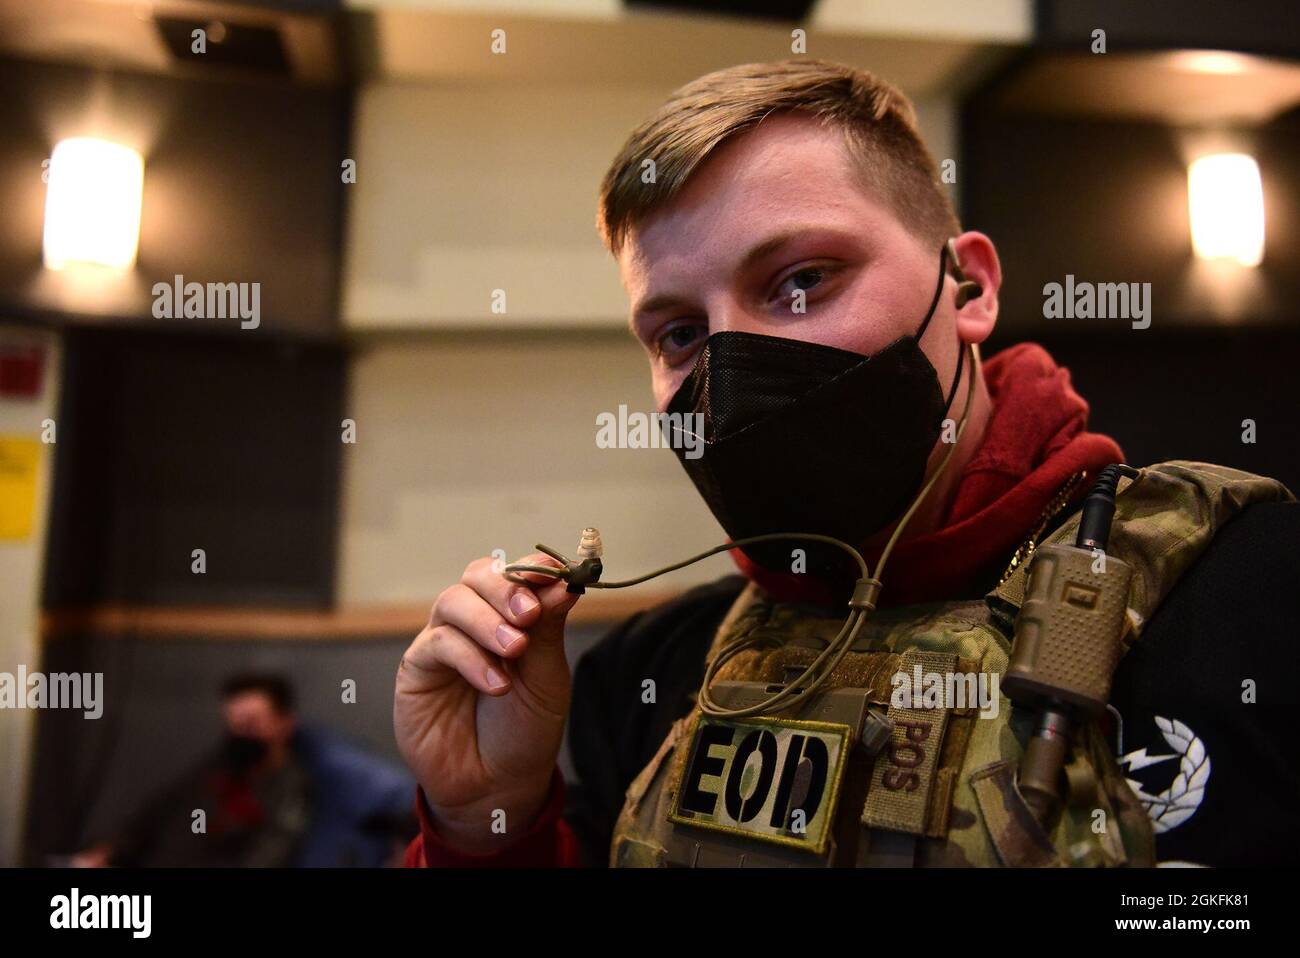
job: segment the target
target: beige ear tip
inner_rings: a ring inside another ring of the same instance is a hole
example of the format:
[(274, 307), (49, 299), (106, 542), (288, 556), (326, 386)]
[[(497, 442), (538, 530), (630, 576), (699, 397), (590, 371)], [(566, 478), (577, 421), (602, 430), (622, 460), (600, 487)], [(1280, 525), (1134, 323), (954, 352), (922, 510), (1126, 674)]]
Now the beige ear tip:
[(578, 550), (578, 558), (600, 558), (603, 554), (603, 545), (599, 531), (593, 527), (588, 527), (583, 530)]

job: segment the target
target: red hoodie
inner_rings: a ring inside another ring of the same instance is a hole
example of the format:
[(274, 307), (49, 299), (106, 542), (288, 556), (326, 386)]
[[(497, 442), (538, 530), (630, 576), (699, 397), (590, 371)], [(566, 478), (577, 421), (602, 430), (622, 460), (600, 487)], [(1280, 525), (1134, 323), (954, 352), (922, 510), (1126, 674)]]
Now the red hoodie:
[[(1119, 446), (1108, 437), (1086, 431), (1088, 405), (1072, 388), (1068, 371), (1056, 365), (1048, 353), (1037, 344), (1027, 343), (1011, 347), (988, 360), (983, 369), (993, 407), (983, 443), (961, 475), (954, 500), (941, 530), (899, 543), (890, 557), (886, 587), (881, 601), (896, 606), (963, 595), (994, 565), (1005, 562), (1035, 524), (1049, 501), (1074, 474), (1085, 469), (1091, 476), (1104, 466), (1124, 459)], [(406, 851), (407, 867), (504, 867), (575, 866), (580, 864), (577, 839), (562, 819), (564, 782), (556, 771), (546, 808), (526, 834), (504, 851), (484, 856), (461, 855), (444, 844), (432, 824), (422, 792), (416, 802), (421, 831)], [(744, 573), (780, 599), (811, 598), (806, 577), (763, 571), (738, 551), (731, 554)], [(1087, 482), (1078, 485), (1076, 496), (1085, 493)]]

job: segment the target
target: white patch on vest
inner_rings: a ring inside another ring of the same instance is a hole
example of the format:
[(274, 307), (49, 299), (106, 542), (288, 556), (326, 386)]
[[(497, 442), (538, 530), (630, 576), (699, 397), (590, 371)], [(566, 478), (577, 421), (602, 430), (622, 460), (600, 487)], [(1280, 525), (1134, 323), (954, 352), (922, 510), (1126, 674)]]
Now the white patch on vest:
[(1179, 721), (1156, 716), (1155, 721), (1166, 742), (1174, 751), (1170, 754), (1148, 755), (1145, 747), (1131, 752), (1119, 759), (1119, 767), (1132, 771), (1177, 758), (1179, 762), (1179, 771), (1167, 789), (1155, 795), (1145, 792), (1140, 782), (1128, 778), (1128, 783), (1145, 808), (1157, 834), (1165, 833), (1182, 824), (1192, 817), (1200, 806), (1211, 771), (1211, 762), (1203, 743), (1188, 726)]

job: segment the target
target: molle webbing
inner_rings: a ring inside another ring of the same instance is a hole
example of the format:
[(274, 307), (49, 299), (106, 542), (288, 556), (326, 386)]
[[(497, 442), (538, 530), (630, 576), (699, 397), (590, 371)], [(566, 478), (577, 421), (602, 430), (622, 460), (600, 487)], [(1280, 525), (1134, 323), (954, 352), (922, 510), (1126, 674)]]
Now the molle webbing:
[[(1206, 549), (1223, 524), (1252, 503), (1271, 501), (1292, 501), (1294, 497), (1285, 486), (1275, 480), (1220, 466), (1173, 460), (1144, 468), (1136, 480), (1121, 480), (1108, 550), (1135, 567), (1129, 604), (1133, 629), (1138, 633), (1173, 587)], [(1023, 601), (1029, 563), (1025, 563), (1006, 581), (989, 595), (1017, 610)], [(1043, 541), (1073, 543), (1079, 522), (1077, 514)]]

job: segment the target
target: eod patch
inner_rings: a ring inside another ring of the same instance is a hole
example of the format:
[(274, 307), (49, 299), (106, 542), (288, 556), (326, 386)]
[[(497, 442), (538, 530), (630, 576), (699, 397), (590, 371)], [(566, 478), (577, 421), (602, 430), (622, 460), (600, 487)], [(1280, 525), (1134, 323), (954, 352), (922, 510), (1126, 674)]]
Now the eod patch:
[(701, 715), (690, 746), (681, 783), (669, 818), (675, 823), (732, 834), (823, 854), (826, 850), (851, 737), (850, 727), (841, 724), (756, 717), (733, 720)]

